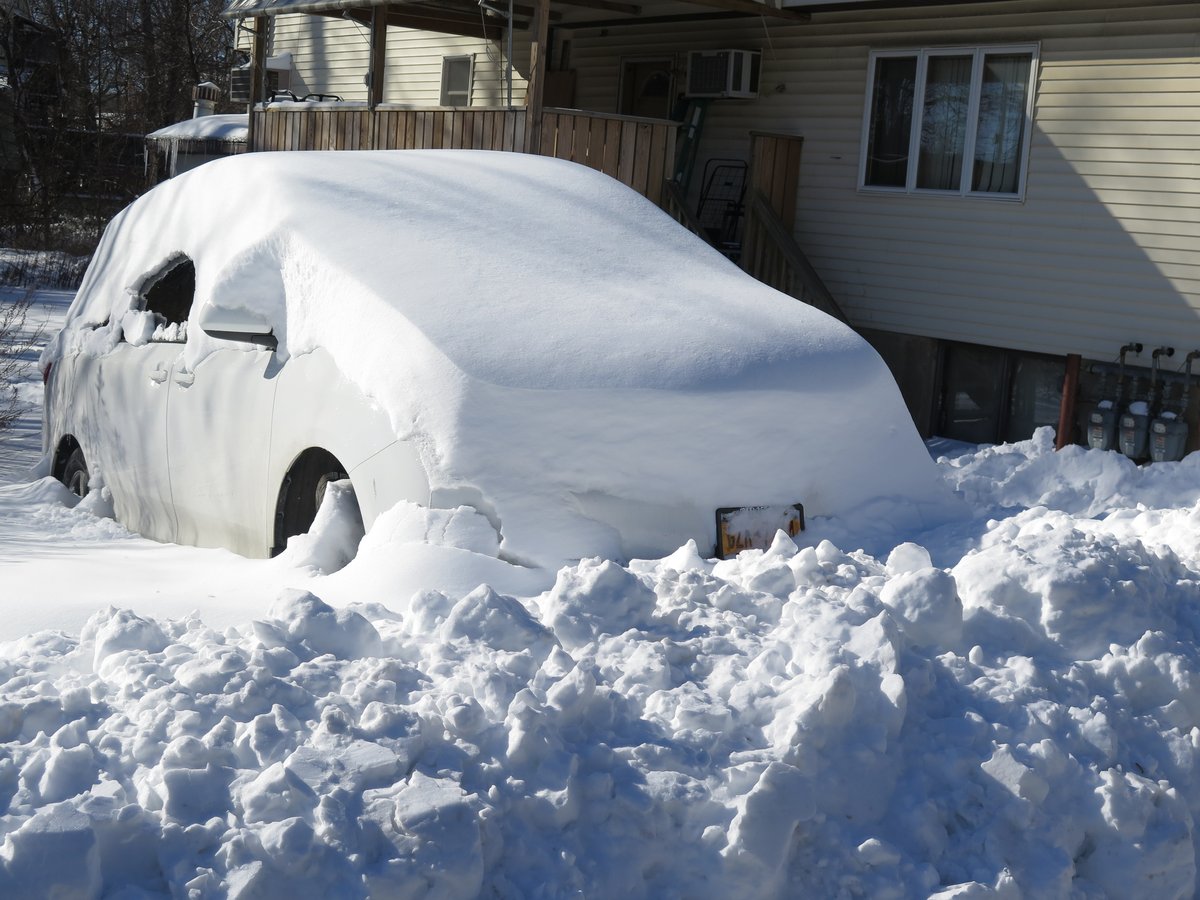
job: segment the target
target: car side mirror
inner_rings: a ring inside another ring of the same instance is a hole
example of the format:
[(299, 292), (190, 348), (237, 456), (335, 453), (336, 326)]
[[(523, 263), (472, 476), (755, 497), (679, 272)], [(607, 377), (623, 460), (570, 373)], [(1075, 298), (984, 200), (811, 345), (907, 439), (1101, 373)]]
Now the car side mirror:
[(218, 338), (246, 342), (273, 349), (277, 347), (278, 342), (269, 321), (259, 313), (244, 308), (226, 307), (215, 305), (208, 305), (202, 309), (199, 319), (199, 326), (205, 333)]

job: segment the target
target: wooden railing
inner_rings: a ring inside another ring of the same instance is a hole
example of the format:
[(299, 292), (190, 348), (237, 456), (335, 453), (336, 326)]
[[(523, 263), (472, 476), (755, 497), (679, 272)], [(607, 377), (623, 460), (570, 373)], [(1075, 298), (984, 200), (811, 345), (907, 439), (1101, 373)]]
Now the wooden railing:
[[(254, 150), (475, 149), (526, 152), (526, 109), (394, 109), (347, 105), (276, 104), (255, 110)], [(545, 110), (539, 154), (575, 161), (611, 175), (655, 202), (661, 202), (663, 181), (669, 176), (674, 159), (676, 122), (558, 109)]]
[(849, 322), (842, 310), (775, 211), (759, 192), (755, 192), (747, 198), (740, 264), (744, 271), (772, 287), (811, 305), (837, 318), (843, 322)]
[(639, 118), (572, 110), (546, 109), (543, 119), (540, 154), (578, 162), (616, 178), (656, 203), (661, 204), (663, 182), (670, 177), (674, 164), (677, 123), (666, 120)]
[(258, 119), (253, 150), (355, 150), (378, 149), (475, 149), (523, 151), (525, 140), (525, 111), (521, 109), (391, 109), (344, 105), (278, 104), (253, 112)]

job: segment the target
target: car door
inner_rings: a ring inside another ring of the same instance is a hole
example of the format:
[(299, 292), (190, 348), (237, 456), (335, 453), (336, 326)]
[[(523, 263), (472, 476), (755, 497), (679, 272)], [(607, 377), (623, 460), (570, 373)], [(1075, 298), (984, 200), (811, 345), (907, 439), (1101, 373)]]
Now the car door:
[(267, 557), (273, 540), (273, 514), (279, 486), (267, 484), (271, 426), (278, 363), (272, 350), (247, 341), (206, 336), (206, 350), (192, 369), (182, 357), (175, 362), (168, 383), (167, 441), (172, 496), (177, 516), (177, 541), (207, 547), (224, 547), (250, 557)]
[(130, 529), (158, 541), (175, 541), (175, 518), (171, 501), (166, 438), (167, 378), (174, 361), (180, 354), (181, 344), (170, 342), (132, 343), (124, 338), (114, 349), (99, 357), (81, 355), (76, 358), (73, 383), (80, 387), (76, 401), (82, 405), (79, 438), (91, 467), (93, 487), (103, 484), (110, 489), (117, 519)]

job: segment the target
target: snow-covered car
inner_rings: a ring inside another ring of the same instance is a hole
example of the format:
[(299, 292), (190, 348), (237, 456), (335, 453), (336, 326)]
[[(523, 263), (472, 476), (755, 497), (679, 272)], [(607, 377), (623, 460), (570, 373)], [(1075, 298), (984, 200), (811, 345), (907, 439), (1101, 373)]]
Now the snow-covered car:
[(310, 526), (328, 480), (349, 477), (366, 527), (401, 501), (445, 509), (472, 507), (491, 524), (502, 559), (545, 567), (582, 556), (659, 557), (693, 538), (705, 553), (715, 544), (717, 509), (802, 504), (810, 519), (872, 508), (875, 516), (934, 509), (944, 502), (940, 482), (884, 364), (859, 336), (832, 318), (760, 284), (617, 181), (574, 164), (528, 155), (463, 151), (259, 153), (212, 162), (157, 187), (119, 214), (107, 228), (63, 328), (42, 356), (47, 392), (44, 440), (54, 474), (79, 493), (102, 483), (122, 524), (157, 540), (226, 547), (247, 556), (267, 556)]

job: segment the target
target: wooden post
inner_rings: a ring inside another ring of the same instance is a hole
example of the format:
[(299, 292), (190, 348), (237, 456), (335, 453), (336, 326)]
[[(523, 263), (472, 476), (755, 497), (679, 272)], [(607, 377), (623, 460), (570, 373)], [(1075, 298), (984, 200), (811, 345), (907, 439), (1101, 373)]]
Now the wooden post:
[(268, 16), (254, 16), (252, 53), (250, 77), (250, 88), (248, 108), (248, 121), (247, 150), (251, 152), (257, 150), (260, 139), (257, 117), (257, 107), (264, 97), (265, 78), (269, 21)]
[(528, 86), (526, 132), (526, 147), (529, 152), (538, 152), (541, 145), (541, 137), (544, 100), (544, 88), (547, 63), (546, 57), (548, 38), (549, 6), (550, 0), (538, 0), (530, 49), (530, 73)]
[(368, 98), (368, 106), (372, 111), (383, 101), (385, 57), (387, 24), (387, 5), (373, 6), (371, 22)]
[(760, 193), (790, 233), (794, 230), (796, 213), (796, 198), (803, 138), (798, 135), (785, 135), (751, 131), (751, 155), (748, 194)]
[(1056, 450), (1060, 450), (1065, 446), (1073, 442), (1070, 437), (1073, 430), (1081, 361), (1080, 354), (1071, 354), (1067, 356), (1058, 426), (1056, 436)]

